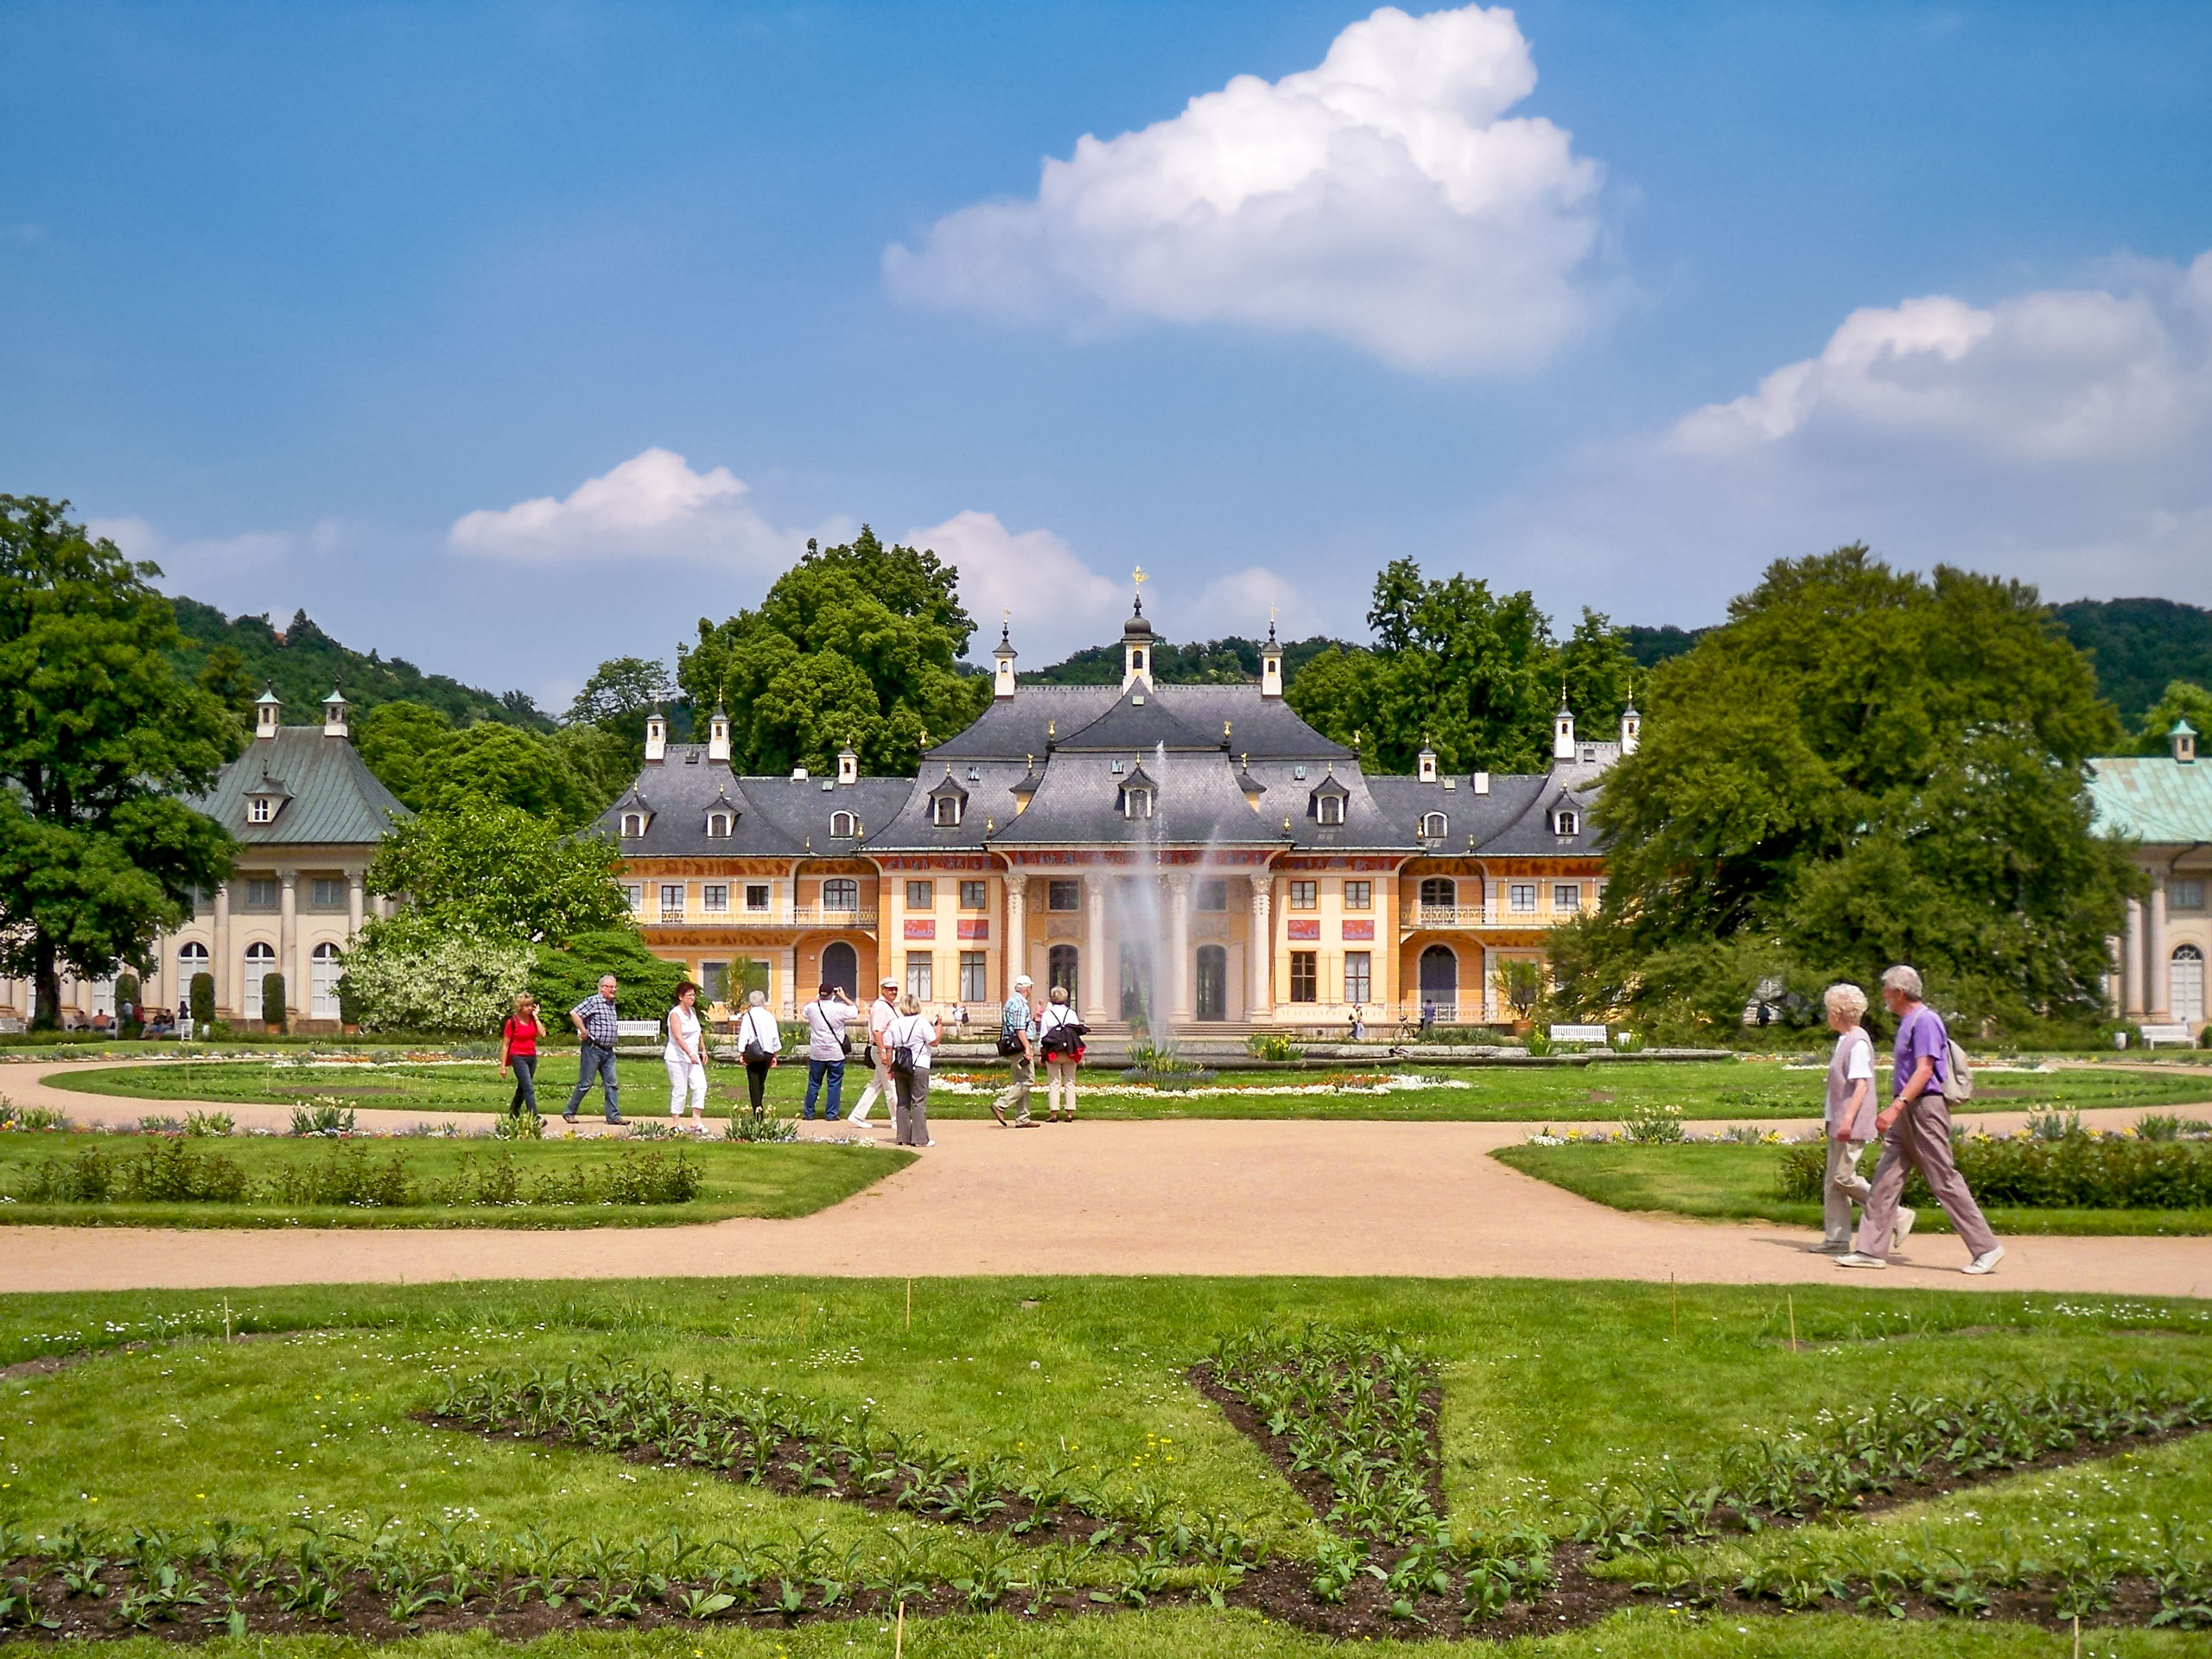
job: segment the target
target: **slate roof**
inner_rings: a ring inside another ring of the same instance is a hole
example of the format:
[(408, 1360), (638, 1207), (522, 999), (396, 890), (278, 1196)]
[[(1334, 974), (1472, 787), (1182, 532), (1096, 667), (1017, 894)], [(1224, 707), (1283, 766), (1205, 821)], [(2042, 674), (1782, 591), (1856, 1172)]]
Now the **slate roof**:
[[(244, 753), (226, 766), (212, 790), (190, 804), (223, 825), (245, 847), (373, 844), (396, 823), (411, 814), (372, 772), (346, 738), (326, 735), (319, 725), (279, 728), (274, 736), (252, 739)], [(284, 802), (272, 822), (257, 825), (247, 821), (248, 798), (258, 793), (276, 796)]]
[(2201, 760), (2184, 764), (2168, 756), (2099, 758), (2089, 762), (2094, 830), (2147, 843), (2171, 845), (2212, 842), (2212, 764)]
[[(630, 791), (595, 822), (598, 832), (618, 839), (624, 855), (639, 857), (802, 857), (829, 856), (855, 852), (864, 836), (893, 817), (913, 787), (907, 779), (863, 778), (847, 785), (826, 778), (740, 777), (724, 762), (708, 761), (704, 745), (673, 744), (662, 762), (645, 765)], [(734, 835), (710, 839), (706, 833), (707, 813), (721, 809), (738, 814)], [(620, 837), (621, 816), (642, 804), (651, 815), (643, 836)], [(859, 820), (862, 836), (839, 837), (830, 835), (833, 813), (852, 811)]]
[[(1601, 840), (1590, 823), (1590, 812), (1597, 799), (1602, 766), (1576, 761), (1555, 763), (1547, 773), (1490, 775), (1488, 793), (1475, 793), (1471, 775), (1453, 775), (1453, 790), (1402, 775), (1367, 779), (1370, 792), (1409, 838), (1418, 838), (1420, 821), (1427, 813), (1441, 811), (1446, 817), (1446, 835), (1426, 842), (1440, 854), (1545, 856), (1594, 855), (1603, 851)], [(1554, 831), (1554, 814), (1563, 806), (1578, 812), (1575, 835), (1562, 837)], [(1618, 745), (1599, 746), (1618, 752)]]
[(1042, 760), (1050, 741), (1064, 747), (1120, 708), (1138, 717), (1152, 710), (1153, 721), (1118, 726), (1091, 733), (1085, 740), (1090, 747), (1123, 743), (1148, 728), (1156, 734), (1141, 739), (1146, 747), (1166, 740), (1170, 726), (1156, 721), (1160, 714), (1167, 716), (1176, 737), (1168, 746), (1218, 747), (1224, 721), (1231, 725), (1230, 752), (1262, 758), (1348, 760), (1352, 752), (1313, 730), (1280, 697), (1262, 697), (1257, 684), (1166, 685), (1136, 692), (1147, 701), (1136, 709), (1116, 685), (1023, 684), (1009, 697), (995, 698), (972, 725), (928, 751), (926, 761), (1002, 759), (1019, 762), (1033, 755)]

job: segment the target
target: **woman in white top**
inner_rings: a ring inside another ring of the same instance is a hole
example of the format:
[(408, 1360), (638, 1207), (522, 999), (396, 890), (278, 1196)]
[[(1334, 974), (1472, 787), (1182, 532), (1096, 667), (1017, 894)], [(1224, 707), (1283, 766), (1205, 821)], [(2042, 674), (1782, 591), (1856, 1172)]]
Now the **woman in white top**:
[[(896, 1090), (893, 1116), (896, 1142), (902, 1145), (926, 1147), (935, 1144), (929, 1135), (925, 1105), (930, 1077), (931, 1051), (940, 1039), (937, 1016), (924, 1012), (918, 999), (910, 993), (899, 1002), (899, 1015), (886, 1030), (883, 1041), (891, 1058), (891, 1073)], [(902, 1055), (911, 1063), (903, 1067), (898, 1063)]]
[(699, 1132), (703, 1132), (703, 1113), (706, 1093), (705, 1063), (701, 1038), (701, 1022), (696, 1009), (699, 987), (687, 980), (678, 985), (675, 1003), (666, 1017), (666, 1042), (664, 1057), (670, 1080), (670, 1116), (679, 1121), (683, 1117), (687, 1096), (693, 1122)]
[[(1087, 1030), (1071, 1007), (1066, 986), (1053, 986), (1050, 991), (1048, 1003), (1038, 1019), (1039, 1050), (1046, 1067), (1048, 1077), (1048, 1123), (1073, 1121), (1076, 1112), (1077, 1049)], [(1062, 1115), (1063, 1090), (1065, 1096), (1065, 1119)]]
[[(1853, 1203), (1864, 1205), (1872, 1191), (1869, 1182), (1859, 1173), (1858, 1162), (1867, 1144), (1874, 1139), (1873, 1053), (1870, 1037), (1861, 1023), (1869, 999), (1856, 985), (1838, 982), (1823, 995), (1828, 1024), (1840, 1035), (1827, 1077), (1824, 1131), (1827, 1152), (1823, 1192), (1824, 1238), (1817, 1251), (1837, 1255), (1851, 1249)], [(1898, 1236), (1910, 1230), (1911, 1211), (1899, 1211)]]
[(767, 1009), (766, 992), (755, 989), (748, 994), (747, 1005), (740, 1022), (735, 1038), (746, 1066), (750, 1108), (756, 1116), (762, 1113), (767, 1077), (780, 1052), (782, 1039), (779, 1026)]

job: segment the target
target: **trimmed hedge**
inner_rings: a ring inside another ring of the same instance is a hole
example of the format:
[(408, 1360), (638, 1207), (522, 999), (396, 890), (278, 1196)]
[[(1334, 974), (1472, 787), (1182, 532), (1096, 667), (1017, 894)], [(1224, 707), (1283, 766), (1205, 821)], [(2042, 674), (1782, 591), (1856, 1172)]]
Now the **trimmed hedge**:
[[(2075, 1135), (2057, 1141), (1966, 1136), (1954, 1139), (1954, 1151), (1959, 1169), (1980, 1203), (1988, 1207), (2177, 1210), (2212, 1207), (2212, 1142), (2148, 1141), (2130, 1138)], [(1817, 1143), (1785, 1147), (1778, 1175), (1778, 1196), (1785, 1199), (1819, 1201), (1825, 1173), (1825, 1148)], [(1907, 1177), (1904, 1202), (1916, 1205), (1935, 1201), (1916, 1170)]]

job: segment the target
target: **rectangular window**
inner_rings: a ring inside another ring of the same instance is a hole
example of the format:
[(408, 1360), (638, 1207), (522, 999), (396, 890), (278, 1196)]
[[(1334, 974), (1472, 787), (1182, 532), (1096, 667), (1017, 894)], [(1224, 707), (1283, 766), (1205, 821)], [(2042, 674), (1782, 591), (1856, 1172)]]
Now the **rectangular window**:
[(729, 981), (729, 964), (726, 962), (709, 962), (699, 963), (700, 1003), (702, 1008), (719, 1003), (727, 1005), (728, 1000)]
[(728, 884), (706, 883), (702, 886), (702, 910), (706, 912), (714, 913), (726, 912), (728, 908)]
[(1346, 880), (1344, 884), (1344, 907), (1348, 910), (1365, 911), (1372, 907), (1372, 881), (1364, 880)]
[[(849, 878), (834, 878), (823, 881), (822, 888), (822, 908), (829, 912), (858, 912), (858, 881)], [(762, 893), (762, 908), (766, 906), (766, 887), (758, 889), (747, 888), (748, 907), (752, 902), (751, 895), (756, 890)]]
[(312, 881), (310, 901), (313, 907), (321, 910), (343, 910), (347, 902), (347, 882), (342, 879), (336, 880), (318, 878)]
[(1371, 1001), (1371, 954), (1366, 951), (1346, 951), (1344, 960), (1344, 1001), (1357, 1004)]
[(988, 907), (988, 883), (982, 880), (962, 880), (959, 884), (959, 908), (973, 911), (983, 911)]
[(682, 883), (661, 884), (659, 890), (659, 910), (664, 919), (681, 918), (684, 912), (685, 889)]
[(1578, 884), (1560, 883), (1554, 885), (1552, 902), (1554, 910), (1559, 912), (1573, 912), (1579, 910), (1580, 903), (1580, 890)]
[(933, 999), (933, 957), (926, 953), (909, 952), (906, 959), (906, 988), (908, 994), (925, 1002)]
[(960, 1000), (966, 1003), (977, 1003), (989, 1000), (987, 979), (987, 954), (981, 951), (962, 951), (959, 959), (960, 980)]
[(934, 905), (934, 883), (929, 880), (907, 880), (906, 884), (906, 906), (908, 911), (933, 909)]
[(2202, 911), (2205, 906), (2204, 891), (2205, 884), (2202, 879), (2175, 879), (2169, 883), (2169, 896), (2170, 908), (2186, 911)]
[(641, 914), (643, 908), (643, 885), (639, 883), (629, 883), (623, 886), (624, 896), (628, 907), (632, 915)]
[(770, 907), (771, 885), (766, 883), (753, 883), (745, 885), (744, 894), (746, 909), (752, 912), (766, 912)]
[(1196, 906), (1200, 912), (1224, 912), (1229, 909), (1228, 882), (1224, 878), (1201, 878), (1197, 884)]
[(1294, 880), (1289, 882), (1289, 908), (1293, 910), (1312, 910), (1318, 907), (1318, 882), (1314, 880)]
[(1537, 906), (1537, 887), (1535, 883), (1509, 883), (1509, 908), (1515, 912), (1534, 912)]
[(1315, 1003), (1318, 1000), (1318, 953), (1312, 951), (1292, 951), (1290, 955), (1290, 999), (1293, 1003)]
[(1080, 884), (1077, 880), (1054, 879), (1047, 882), (1047, 910), (1053, 912), (1073, 912), (1080, 909)]
[(280, 884), (274, 879), (249, 878), (245, 885), (245, 907), (252, 910), (275, 910), (280, 906)]

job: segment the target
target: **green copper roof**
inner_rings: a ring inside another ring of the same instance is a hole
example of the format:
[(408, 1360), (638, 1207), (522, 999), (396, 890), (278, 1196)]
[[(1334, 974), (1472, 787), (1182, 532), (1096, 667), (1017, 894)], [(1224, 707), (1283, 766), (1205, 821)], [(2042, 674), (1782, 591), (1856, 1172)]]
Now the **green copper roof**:
[[(274, 736), (252, 739), (243, 754), (226, 766), (212, 791), (192, 804), (225, 826), (245, 846), (302, 844), (372, 845), (408, 811), (373, 775), (346, 738), (326, 736), (321, 725), (280, 728)], [(257, 793), (281, 798), (284, 804), (271, 823), (258, 825), (249, 822), (247, 801)]]
[(2184, 763), (2162, 757), (2104, 757), (2092, 761), (2091, 792), (2094, 806), (2094, 827), (2100, 832), (2150, 843), (2180, 844), (2212, 841), (2212, 762)]

